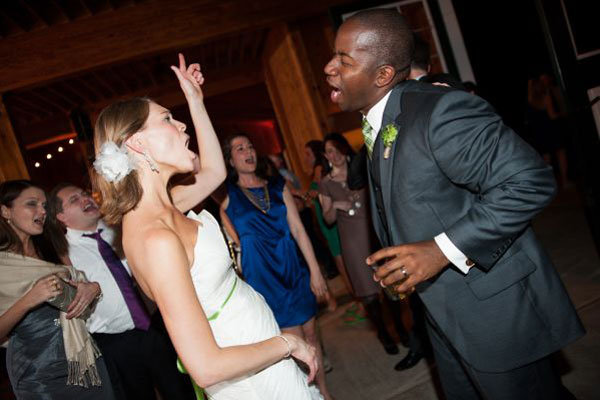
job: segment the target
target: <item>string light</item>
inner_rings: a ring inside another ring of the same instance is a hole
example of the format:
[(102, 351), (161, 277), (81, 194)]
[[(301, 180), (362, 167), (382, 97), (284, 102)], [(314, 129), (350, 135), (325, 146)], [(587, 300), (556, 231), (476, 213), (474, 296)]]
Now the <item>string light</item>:
[(63, 152), (63, 147), (61, 146), (58, 147), (58, 152)]
[(40, 166), (40, 163), (39, 162), (35, 162), (34, 166), (37, 168), (41, 167)]
[(74, 140), (73, 139), (69, 139), (68, 143), (71, 144), (75, 143), (74, 142)]
[(48, 153), (46, 156), (47, 159), (51, 159), (52, 158), (52, 154)]

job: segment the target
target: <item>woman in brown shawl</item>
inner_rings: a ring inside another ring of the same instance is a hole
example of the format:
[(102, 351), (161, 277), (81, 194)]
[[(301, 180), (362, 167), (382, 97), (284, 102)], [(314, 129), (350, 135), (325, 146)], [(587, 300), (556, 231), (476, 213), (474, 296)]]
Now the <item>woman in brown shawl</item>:
[(43, 190), (24, 180), (0, 183), (0, 341), (9, 340), (6, 361), (13, 390), (18, 399), (114, 399), (112, 388), (102, 359), (85, 326), (85, 321), (82, 317), (90, 304), (100, 292), (99, 284), (85, 282), (82, 273), (61, 264), (53, 249), (43, 237), (46, 199)]

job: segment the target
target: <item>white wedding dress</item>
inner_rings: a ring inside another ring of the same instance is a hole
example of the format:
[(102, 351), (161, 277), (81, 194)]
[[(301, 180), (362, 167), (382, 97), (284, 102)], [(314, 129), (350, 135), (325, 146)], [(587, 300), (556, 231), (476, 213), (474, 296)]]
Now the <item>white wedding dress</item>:
[[(231, 267), (232, 261), (218, 223), (210, 213), (206, 211), (196, 214), (190, 211), (188, 217), (201, 222), (194, 251), (194, 263), (190, 271), (198, 298), (208, 318), (218, 312), (218, 316), (209, 322), (217, 343), (222, 347), (255, 343), (280, 334), (280, 330), (271, 311), (263, 297), (238, 277)], [(205, 389), (209, 399), (226, 400), (314, 400), (323, 398), (314, 385), (307, 386), (307, 375), (301, 371), (292, 359), (284, 359), (259, 372), (217, 384)]]

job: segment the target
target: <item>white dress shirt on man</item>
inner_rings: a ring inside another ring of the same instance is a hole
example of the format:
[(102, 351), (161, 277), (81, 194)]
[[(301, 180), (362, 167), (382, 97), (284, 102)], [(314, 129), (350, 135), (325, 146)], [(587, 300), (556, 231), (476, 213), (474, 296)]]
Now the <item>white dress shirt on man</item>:
[[(449, 261), (465, 274), (468, 272), (472, 265), (467, 264), (468, 259), (452, 242), (444, 232), (442, 232), (433, 239), (437, 242), (436, 243)], [(381, 128), (383, 120), (383, 116), (387, 102), (392, 91), (390, 91), (372, 107), (364, 117), (372, 128), (372, 142), (375, 143), (378, 133)]]
[[(83, 231), (67, 228), (66, 238), (69, 244), (69, 257), (74, 267), (84, 272), (88, 280), (98, 282), (102, 291), (102, 295), (97, 304), (93, 313), (87, 321), (87, 328), (92, 333), (100, 333), (115, 334), (134, 329), (134, 322), (120, 290), (110, 270), (98, 250), (98, 242), (93, 238), (82, 236), (98, 231)], [(100, 236), (116, 250), (114, 243), (116, 232), (101, 220), (98, 224), (98, 229), (103, 229)], [(131, 275), (131, 271), (123, 257), (121, 261), (129, 274)]]

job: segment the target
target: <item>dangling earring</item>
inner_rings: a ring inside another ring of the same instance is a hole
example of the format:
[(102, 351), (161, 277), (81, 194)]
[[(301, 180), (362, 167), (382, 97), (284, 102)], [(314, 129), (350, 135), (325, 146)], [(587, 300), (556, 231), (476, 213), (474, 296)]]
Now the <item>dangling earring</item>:
[(156, 164), (152, 158), (144, 151), (143, 150), (142, 154), (149, 166), (153, 172), (159, 173), (159, 170)]
[(330, 160), (329, 162), (328, 160), (328, 164), (329, 168), (333, 168), (333, 165)]
[(349, 163), (351, 160), (350, 156), (348, 154), (346, 157), (347, 162)]

